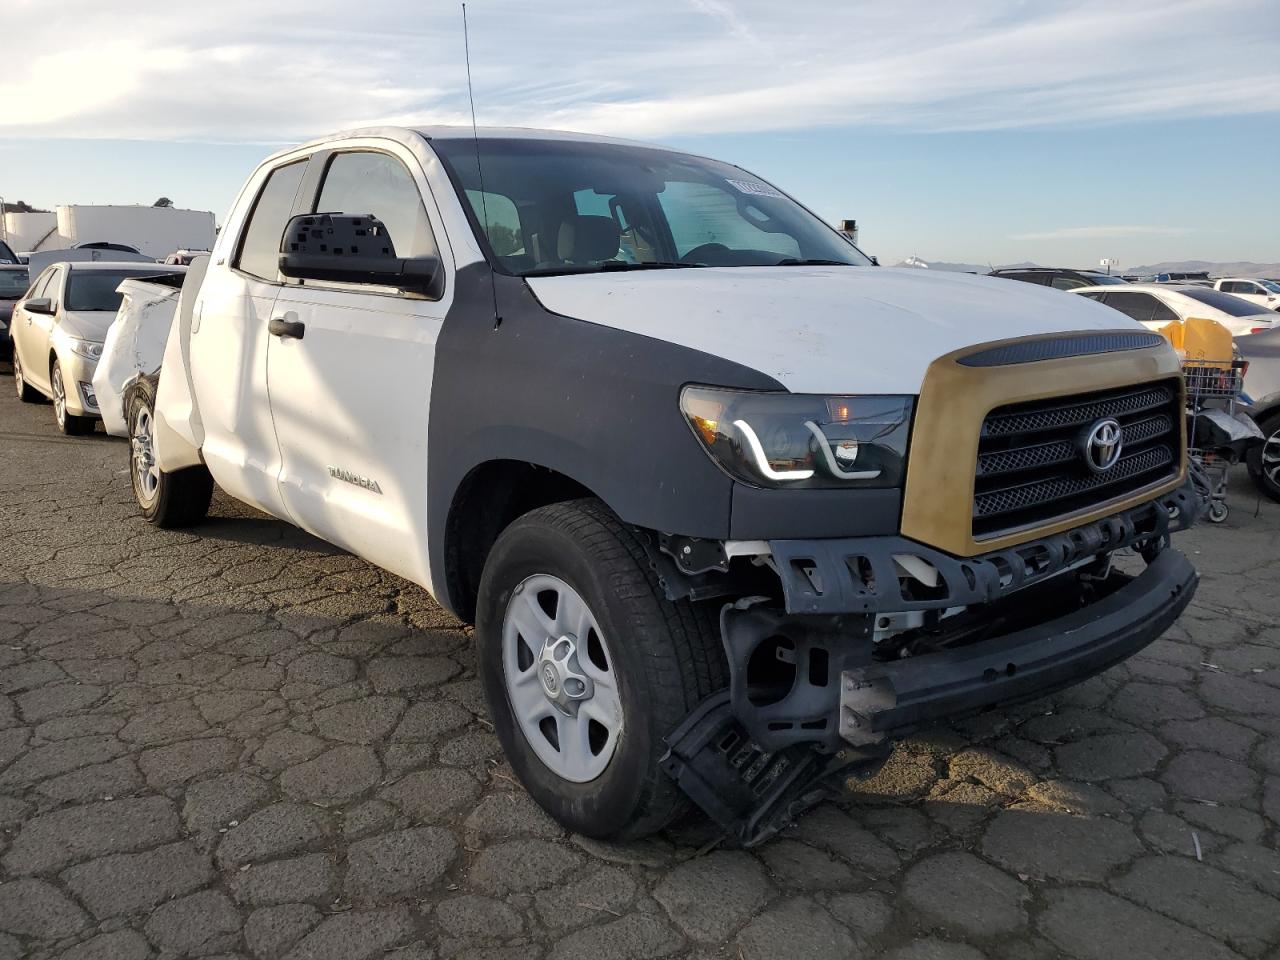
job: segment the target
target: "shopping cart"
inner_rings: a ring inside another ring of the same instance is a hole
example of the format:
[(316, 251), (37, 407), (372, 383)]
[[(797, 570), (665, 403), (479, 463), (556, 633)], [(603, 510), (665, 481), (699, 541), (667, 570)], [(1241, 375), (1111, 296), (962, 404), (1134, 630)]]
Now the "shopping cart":
[(1242, 394), (1247, 361), (1232, 359), (1197, 359), (1183, 361), (1182, 368), (1186, 390), (1187, 431), (1189, 471), (1198, 493), (1207, 504), (1207, 519), (1213, 523), (1222, 523), (1230, 515), (1226, 500), (1227, 478), (1230, 467), (1244, 459), (1250, 446), (1262, 438), (1261, 432), (1246, 413), (1236, 410)]

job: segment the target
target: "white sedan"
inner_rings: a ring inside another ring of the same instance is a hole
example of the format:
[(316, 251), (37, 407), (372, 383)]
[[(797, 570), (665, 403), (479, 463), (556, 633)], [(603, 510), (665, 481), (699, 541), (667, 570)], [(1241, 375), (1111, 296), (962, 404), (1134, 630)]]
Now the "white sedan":
[(1158, 330), (1169, 323), (1194, 317), (1215, 320), (1228, 329), (1235, 338), (1280, 327), (1280, 318), (1276, 313), (1242, 298), (1194, 284), (1155, 284), (1131, 283), (1122, 288), (1115, 286), (1097, 286), (1072, 289), (1070, 293), (1087, 297), (1109, 306), (1142, 323), (1150, 329)]

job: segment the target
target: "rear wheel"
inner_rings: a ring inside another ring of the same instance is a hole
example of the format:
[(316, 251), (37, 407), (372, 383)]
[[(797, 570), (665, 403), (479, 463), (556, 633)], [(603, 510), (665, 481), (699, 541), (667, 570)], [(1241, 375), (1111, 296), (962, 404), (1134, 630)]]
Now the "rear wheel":
[(23, 403), (37, 403), (43, 399), (42, 395), (26, 381), (18, 352), (15, 343), (12, 360), (15, 389), (18, 397)]
[(163, 471), (156, 462), (154, 442), (154, 396), (149, 384), (143, 381), (131, 396), (128, 411), (128, 423), (130, 434), (130, 471), (135, 498), (145, 520), (160, 527), (173, 528), (193, 525), (206, 517), (212, 497), (213, 479), (203, 464), (172, 472)]
[(498, 735), (515, 772), (537, 802), (568, 829), (598, 838), (634, 838), (658, 831), (686, 808), (682, 793), (659, 767), (666, 737), (704, 697), (727, 685), (726, 667), (713, 611), (667, 600), (636, 536), (597, 500), (579, 500), (538, 508), (515, 521), (497, 540), (483, 570), (477, 610), (476, 638), (481, 679)]
[(66, 384), (59, 364), (56, 360), (52, 363), (50, 373), (53, 405), (56, 423), (62, 433), (69, 436), (85, 435), (93, 432), (96, 424), (95, 418), (73, 415), (68, 412), (67, 405)]

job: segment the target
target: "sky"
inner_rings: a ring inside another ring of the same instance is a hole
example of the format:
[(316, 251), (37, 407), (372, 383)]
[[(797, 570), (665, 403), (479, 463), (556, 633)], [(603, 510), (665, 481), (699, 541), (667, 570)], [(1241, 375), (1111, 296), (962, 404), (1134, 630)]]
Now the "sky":
[[(980, 263), (1035, 262), (1089, 266), (1106, 256), (1133, 265), (1172, 259), (1280, 261), (1280, 5), (1274, 0), (925, 0), (887, 3), (856, 0), (647, 0), (643, 3), (471, 0), (467, 6), (476, 110), (479, 124), (545, 126), (650, 140), (735, 162), (780, 185), (829, 220), (858, 219), (863, 249), (890, 263), (908, 257)], [(65, 203), (150, 203), (160, 196), (223, 216), (253, 165), (276, 149), (336, 130), (375, 123), (468, 123), (469, 115), (460, 4), (447, 0), (229, 0), (207, 5), (89, 0), (0, 0), (0, 196), (47, 207)]]

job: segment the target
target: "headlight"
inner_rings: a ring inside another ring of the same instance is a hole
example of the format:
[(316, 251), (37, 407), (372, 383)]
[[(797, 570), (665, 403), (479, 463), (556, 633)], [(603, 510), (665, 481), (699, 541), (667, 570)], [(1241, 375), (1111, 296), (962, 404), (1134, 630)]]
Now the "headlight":
[(103, 350), (103, 344), (74, 338), (68, 338), (68, 345), (73, 352), (83, 358), (96, 361), (101, 357)]
[(913, 400), (910, 396), (819, 396), (735, 391), (690, 385), (681, 392), (680, 405), (685, 418), (712, 458), (735, 478), (756, 486), (779, 488), (836, 488), (899, 487), (903, 481)]

